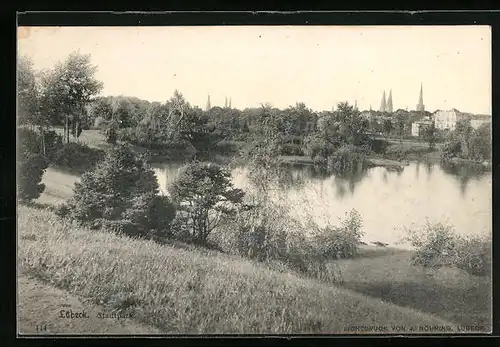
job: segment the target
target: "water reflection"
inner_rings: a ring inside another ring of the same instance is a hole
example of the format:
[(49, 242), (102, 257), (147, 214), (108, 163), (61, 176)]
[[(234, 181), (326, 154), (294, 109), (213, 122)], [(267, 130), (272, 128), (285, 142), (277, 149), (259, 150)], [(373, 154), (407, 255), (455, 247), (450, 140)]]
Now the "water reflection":
[(430, 180), (432, 175), (435, 164), (428, 162), (425, 163), (427, 175), (428, 180)]
[(473, 180), (477, 180), (485, 175), (485, 168), (480, 165), (474, 164), (467, 164), (445, 163), (441, 163), (440, 166), (443, 171), (447, 173), (459, 182), (460, 189), (462, 196), (466, 196), (468, 184)]
[[(310, 165), (289, 165), (282, 167), (279, 190), (275, 193), (290, 203), (299, 219), (303, 213), (335, 222), (351, 209), (355, 208), (361, 213), (367, 242), (376, 241), (393, 244), (401, 239), (401, 229), (412, 224), (423, 224), (428, 219), (434, 222), (451, 223), (459, 233), (478, 233), (491, 232), (491, 174), (477, 167), (458, 165), (421, 163), (413, 162), (399, 171), (389, 171), (381, 166), (363, 170), (358, 169), (344, 174), (330, 174)], [(154, 166), (162, 192), (167, 188), (179, 173), (180, 164), (163, 164)], [(249, 189), (244, 167), (233, 169), (233, 181), (236, 186)]]

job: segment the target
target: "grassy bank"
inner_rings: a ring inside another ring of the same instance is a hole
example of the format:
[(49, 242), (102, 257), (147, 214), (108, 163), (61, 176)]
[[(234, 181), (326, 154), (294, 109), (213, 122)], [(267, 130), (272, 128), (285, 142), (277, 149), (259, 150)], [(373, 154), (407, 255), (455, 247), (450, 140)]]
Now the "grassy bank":
[(353, 325), (384, 325), (391, 331), (391, 325), (452, 325), (446, 321), (411, 309), (403, 308), (347, 290), (299, 277), (291, 273), (278, 273), (243, 259), (206, 251), (188, 250), (159, 245), (149, 241), (135, 240), (98, 231), (94, 232), (62, 223), (49, 211), (19, 206), (19, 264), (28, 271), (62, 289), (91, 299), (97, 303), (124, 313), (132, 311), (138, 319), (167, 333), (342, 333), (346, 327)]
[(342, 260), (337, 262), (342, 271), (344, 279), (343, 286), (372, 297), (377, 297), (400, 306), (414, 308), (427, 313), (439, 316), (447, 320), (462, 324), (484, 326), (486, 330), (491, 329), (492, 285), (490, 278), (486, 277), (473, 276), (462, 270), (447, 267), (434, 270), (411, 265), (412, 251), (390, 248), (372, 248), (361, 250), (361, 258)]

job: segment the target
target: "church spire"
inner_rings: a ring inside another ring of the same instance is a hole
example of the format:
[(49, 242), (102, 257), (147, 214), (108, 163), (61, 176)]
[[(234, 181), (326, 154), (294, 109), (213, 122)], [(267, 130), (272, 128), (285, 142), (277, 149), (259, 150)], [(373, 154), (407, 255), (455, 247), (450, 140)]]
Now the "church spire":
[(392, 113), (393, 111), (392, 93), (392, 90), (390, 90), (389, 96), (387, 100), (386, 109), (387, 112)]
[(206, 107), (206, 109), (207, 111), (211, 109), (210, 96), (209, 94), (208, 96)]
[(425, 107), (423, 101), (423, 85), (421, 82), (421, 86), (419, 98), (419, 103), (417, 105), (416, 110), (419, 111), (425, 111)]
[(383, 95), (381, 102), (380, 111), (382, 112), (386, 112), (386, 101), (385, 92), (384, 90)]

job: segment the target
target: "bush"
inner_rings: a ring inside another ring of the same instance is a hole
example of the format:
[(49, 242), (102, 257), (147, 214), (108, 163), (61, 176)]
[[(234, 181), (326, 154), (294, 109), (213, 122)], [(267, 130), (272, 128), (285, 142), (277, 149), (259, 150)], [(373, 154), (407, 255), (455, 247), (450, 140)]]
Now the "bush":
[(18, 199), (25, 202), (38, 198), (45, 189), (45, 185), (41, 181), (44, 173), (48, 165), (48, 161), (41, 153), (41, 145), (40, 138), (37, 132), (26, 128), (18, 128), (18, 154), (17, 163), (18, 167), (17, 182)]
[(301, 145), (288, 143), (283, 145), (281, 151), (281, 155), (299, 156), (303, 156), (304, 154), (303, 150)]
[(25, 202), (38, 198), (45, 189), (45, 185), (41, 181), (44, 173), (48, 165), (46, 158), (40, 154), (24, 151), (19, 153), (18, 166), (18, 177), (17, 181), (18, 191), (18, 199)]
[(279, 203), (268, 200), (261, 200), (246, 210), (241, 211), (214, 232), (213, 238), (220, 248), (229, 253), (233, 253), (254, 260), (267, 263), (276, 261), (286, 265), (287, 267), (304, 273), (308, 272), (309, 264), (313, 259), (313, 253), (306, 239), (303, 227), (299, 222), (291, 216), (287, 207)]
[(433, 224), (427, 222), (424, 227), (411, 230), (407, 230), (407, 236), (405, 240), (410, 242), (411, 245), (416, 248), (416, 252), (413, 258), (413, 264), (431, 268), (437, 268), (449, 266), (459, 268), (473, 275), (489, 276), (491, 269), (491, 239), (482, 237), (462, 237), (455, 234), (453, 228), (450, 226), (439, 223)]
[(126, 209), (122, 215), (123, 219), (130, 222), (130, 226), (132, 231), (127, 233), (134, 235), (148, 235), (154, 237), (168, 237), (172, 236), (170, 227), (175, 215), (175, 207), (167, 196), (159, 196), (151, 194), (143, 194), (132, 197), (131, 206)]
[(80, 223), (95, 228), (101, 227), (118, 232), (123, 232), (133, 236), (164, 236), (168, 235), (170, 224), (175, 213), (169, 199), (165, 197), (158, 197), (158, 184), (153, 171), (146, 163), (143, 157), (134, 153), (130, 146), (122, 145), (109, 151), (100, 165), (82, 175), (81, 182), (75, 184), (73, 197), (57, 209), (57, 214), (64, 217), (68, 217)]
[(117, 121), (111, 120), (106, 120), (102, 119), (99, 123), (98, 126), (100, 130), (101, 134), (105, 135), (106, 137), (106, 142), (114, 145), (118, 139), (119, 124)]
[(63, 140), (62, 136), (57, 133), (56, 131), (52, 130), (45, 132), (45, 145), (46, 155), (50, 158), (48, 159), (53, 160), (55, 153), (63, 147)]
[[(249, 209), (240, 212), (235, 217), (228, 220), (213, 233), (212, 239), (223, 251), (275, 266), (272, 264), (279, 264), (297, 272), (322, 280), (337, 281), (341, 278), (340, 269), (328, 268), (327, 264), (333, 259), (353, 257), (357, 252), (357, 247), (362, 234), (360, 216), (354, 210), (344, 222), (339, 227), (319, 228), (312, 219), (307, 223), (302, 223), (292, 215), (289, 207), (282, 202), (256, 197), (257, 201), (252, 202)], [(311, 235), (311, 231), (316, 231), (315, 235)]]
[(309, 135), (304, 138), (302, 150), (303, 150), (303, 153), (309, 156), (316, 162), (321, 162), (325, 161), (326, 163), (326, 158), (333, 153), (335, 149), (332, 144), (328, 143), (325, 139), (318, 135)]
[(104, 151), (99, 149), (93, 148), (81, 143), (75, 142), (71, 142), (63, 145), (63, 147), (54, 153), (52, 160), (53, 165), (61, 169), (80, 174), (91, 169), (100, 161), (104, 158)]
[(327, 162), (327, 166), (329, 170), (342, 173), (356, 169), (360, 166), (364, 167), (366, 163), (366, 155), (365, 151), (361, 148), (356, 146), (350, 145), (345, 145), (341, 147), (328, 157)]
[(311, 226), (315, 232), (314, 235), (315, 248), (320, 256), (326, 259), (337, 259), (354, 257), (357, 253), (360, 242), (363, 235), (362, 226), (362, 220), (360, 214), (356, 210), (352, 210), (347, 216), (345, 220), (338, 227), (330, 225), (320, 229), (316, 224)]
[(378, 154), (385, 154), (386, 151), (389, 146), (389, 142), (387, 140), (383, 139), (374, 138), (369, 141), (369, 144), (370, 150)]
[(406, 152), (399, 146), (396, 145), (388, 147), (385, 153), (385, 157), (389, 158), (394, 160), (401, 161), (405, 160), (406, 156)]

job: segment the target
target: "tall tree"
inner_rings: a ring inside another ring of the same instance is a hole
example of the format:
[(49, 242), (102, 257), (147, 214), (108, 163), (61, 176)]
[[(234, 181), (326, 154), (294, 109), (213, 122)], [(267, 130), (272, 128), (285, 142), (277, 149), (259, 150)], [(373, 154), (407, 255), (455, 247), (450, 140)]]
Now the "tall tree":
[(18, 108), (18, 120), (19, 124), (34, 124), (38, 123), (36, 117), (38, 110), (38, 99), (36, 82), (35, 71), (33, 67), (33, 62), (28, 57), (22, 56), (18, 58), (17, 71), (17, 86)]
[(84, 107), (101, 91), (103, 84), (94, 77), (97, 70), (96, 66), (91, 65), (90, 55), (84, 55), (74, 51), (63, 63), (58, 63), (53, 70), (46, 74), (42, 80), (42, 97), (44, 100), (45, 109), (53, 118), (59, 124), (64, 124), (66, 142), (69, 142), (69, 138), (70, 130), (72, 126), (76, 129), (74, 134), (79, 135), (80, 119), (85, 111)]

